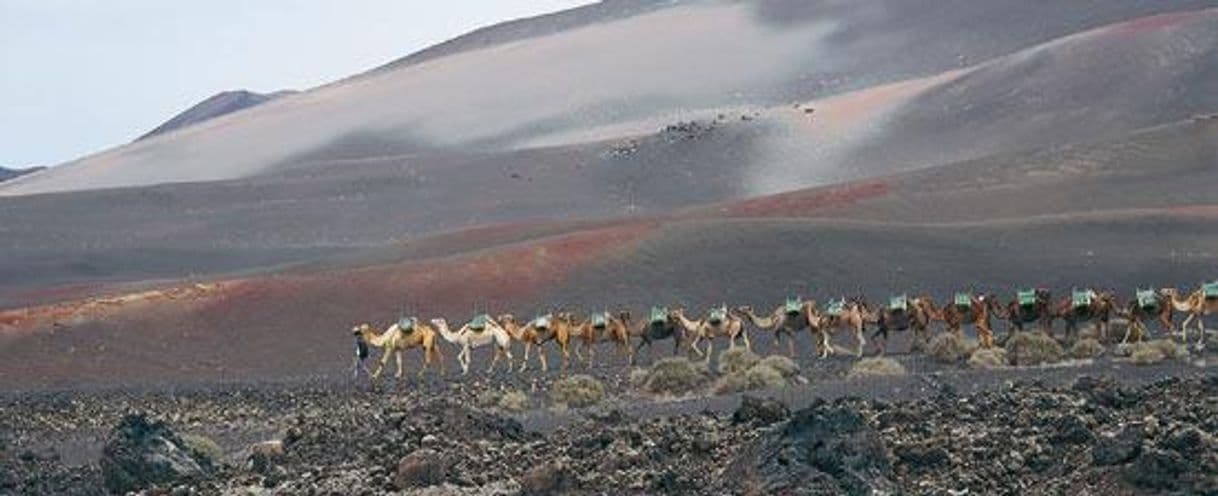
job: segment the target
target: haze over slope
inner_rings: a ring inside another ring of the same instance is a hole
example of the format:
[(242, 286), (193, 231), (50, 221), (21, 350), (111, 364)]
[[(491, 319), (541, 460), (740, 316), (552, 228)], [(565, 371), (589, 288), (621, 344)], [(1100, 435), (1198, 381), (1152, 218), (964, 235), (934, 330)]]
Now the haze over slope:
[(234, 112), (259, 105), (296, 92), (288, 90), (264, 94), (241, 90), (235, 90), (218, 93), (191, 107), (150, 131), (138, 139), (144, 139)]
[[(107, 151), (1, 187), (0, 194), (8, 195), (173, 182), (240, 178), (335, 158), (359, 158), (461, 149), (501, 150), (573, 144), (636, 135), (690, 116), (711, 116), (732, 109), (784, 106), (907, 79), (933, 76), (1102, 25), (1155, 13), (1205, 6), (1207, 2), (1112, 1), (1095, 4), (1048, 5), (1004, 0), (963, 2), (948, 9), (935, 2), (808, 3), (790, 0), (753, 2), (628, 2), (621, 8), (588, 8), (516, 23), (517, 29), (489, 29), (446, 44), (446, 48), (327, 86), (173, 133)], [(884, 122), (883, 117), (925, 88), (915, 83), (891, 103), (878, 94), (863, 99), (884, 115), (866, 115), (857, 128), (842, 129), (811, 169), (816, 172), (792, 179), (752, 181), (756, 193), (848, 177), (851, 167), (838, 161)], [(763, 150), (751, 162), (767, 161), (793, 147), (823, 149), (824, 143), (799, 139)], [(1199, 55), (1182, 54), (1178, 64), (1197, 63)], [(899, 155), (905, 150), (877, 147), (876, 154)], [(1200, 35), (1193, 49), (1205, 50), (1210, 40)], [(1134, 44), (1149, 43), (1151, 55), (1159, 53), (1154, 40), (1140, 40)], [(778, 129), (780, 140), (791, 130)]]

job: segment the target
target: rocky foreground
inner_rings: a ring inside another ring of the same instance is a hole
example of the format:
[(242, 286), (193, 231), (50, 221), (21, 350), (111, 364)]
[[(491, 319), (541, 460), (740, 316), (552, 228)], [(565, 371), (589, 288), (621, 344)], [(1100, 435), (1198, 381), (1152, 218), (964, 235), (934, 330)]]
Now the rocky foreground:
[[(948, 387), (924, 399), (900, 401), (848, 398), (817, 402), (793, 412), (776, 400), (746, 396), (735, 410), (643, 419), (606, 405), (564, 412), (568, 420), (548, 428), (526, 430), (520, 421), (531, 413), (512, 412), (511, 398), (490, 399), (471, 388), (429, 398), (424, 394), (391, 394), (311, 388), (266, 388), (224, 392), (162, 393), (111, 398), (46, 395), (7, 401), (0, 415), (0, 494), (101, 494), (130, 491), (152, 494), (651, 494), (1097, 494), (1218, 494), (1218, 377), (1163, 380), (1133, 387), (1104, 377), (1081, 376), (1066, 387), (1011, 383), (994, 390), (958, 396)], [(92, 431), (102, 452), (65, 458), (61, 445), (75, 442), (87, 452)]]

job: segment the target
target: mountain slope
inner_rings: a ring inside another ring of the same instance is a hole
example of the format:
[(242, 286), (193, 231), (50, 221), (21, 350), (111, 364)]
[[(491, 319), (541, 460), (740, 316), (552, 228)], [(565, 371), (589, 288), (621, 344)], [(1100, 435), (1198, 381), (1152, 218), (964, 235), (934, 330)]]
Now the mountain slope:
[(185, 127), (241, 110), (263, 104), (272, 100), (295, 93), (294, 91), (286, 90), (267, 94), (263, 94), (242, 90), (221, 92), (210, 97), (175, 116), (137, 139), (137, 141)]
[[(65, 164), (34, 180), (16, 182), (0, 189), (6, 195), (173, 182), (230, 179), (288, 169), (315, 158), (362, 158), (453, 150), (505, 150), (623, 138), (683, 119), (693, 113), (712, 116), (724, 110), (788, 105), (795, 100), (811, 100), (913, 78), (930, 77), (1102, 25), (1160, 12), (1196, 8), (1209, 2), (1153, 2), (1126, 0), (1063, 6), (1005, 0), (963, 2), (948, 10), (935, 2), (812, 4), (792, 1), (667, 3), (657, 6), (641, 2), (625, 12), (585, 10), (591, 17), (574, 22), (555, 15), (515, 23), (511, 34), (468, 38), (444, 51), (335, 83), (286, 99)], [(813, 175), (813, 183), (843, 178), (831, 163), (830, 170)], [(905, 56), (907, 46), (919, 46), (919, 56)], [(918, 14), (918, 7), (946, 15)]]

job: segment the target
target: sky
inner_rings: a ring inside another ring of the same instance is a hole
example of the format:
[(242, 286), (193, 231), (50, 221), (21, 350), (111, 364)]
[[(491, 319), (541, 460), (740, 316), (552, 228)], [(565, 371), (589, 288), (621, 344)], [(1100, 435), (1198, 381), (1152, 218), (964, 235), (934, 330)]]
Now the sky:
[(268, 92), (284, 89), (306, 89), (358, 73), (483, 26), (591, 3), (585, 0), (203, 0), (0, 0), (0, 167), (54, 165), (133, 140), (178, 113), (220, 91), (239, 89)]

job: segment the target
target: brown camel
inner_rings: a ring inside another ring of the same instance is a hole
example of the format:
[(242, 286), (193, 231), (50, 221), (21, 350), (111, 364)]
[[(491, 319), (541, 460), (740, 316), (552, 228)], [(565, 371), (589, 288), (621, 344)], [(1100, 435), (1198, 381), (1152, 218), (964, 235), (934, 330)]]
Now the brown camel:
[(915, 334), (914, 342), (911, 348), (915, 350), (924, 348), (925, 341), (934, 311), (934, 303), (927, 297), (910, 298), (905, 295), (890, 297), (888, 305), (878, 311), (877, 331), (872, 334), (877, 346), (877, 353), (882, 356), (886, 350), (886, 345), (892, 331), (907, 331), (912, 329)]
[[(1033, 290), (1023, 290), (1017, 291), (1016, 296), (1004, 309), (1000, 317), (1008, 321), (1011, 329), (1022, 331), (1026, 323), (1039, 322), (1043, 331), (1048, 333), (1051, 328), (1054, 314), (1051, 309), (1051, 294), (1048, 289), (1038, 288)], [(1011, 332), (1007, 332), (1007, 337), (1011, 337)]]
[(561, 356), (561, 369), (565, 371), (568, 365), (570, 346), (572, 335), (572, 326), (569, 315), (564, 313), (549, 313), (538, 316), (524, 325), (519, 324), (512, 315), (508, 314), (500, 316), (499, 321), (505, 323), (504, 327), (514, 339), (524, 344), (524, 357), (519, 371), (524, 372), (528, 367), (530, 354), (533, 347), (537, 347), (537, 355), (543, 372), (548, 371), (548, 364), (544, 348), (544, 344), (550, 341), (556, 342), (560, 348)]
[(1122, 341), (1124, 343), (1142, 341), (1148, 332), (1145, 322), (1156, 318), (1161, 326), (1163, 333), (1171, 333), (1175, 330), (1172, 318), (1173, 307), (1171, 299), (1167, 294), (1166, 290), (1156, 291), (1152, 289), (1136, 289), (1134, 297), (1123, 310), (1119, 311), (1120, 315), (1130, 321)]
[(369, 376), (372, 381), (378, 379), (392, 356), (396, 357), (397, 369), (396, 378), (403, 377), (403, 351), (413, 348), (420, 348), (423, 352), (423, 365), (417, 373), (421, 378), (434, 359), (438, 362), (442, 374), (443, 370), (442, 356), (437, 344), (437, 331), (429, 326), (410, 317), (392, 325), (384, 333), (378, 333), (369, 323), (362, 323), (353, 327), (352, 333), (370, 345), (382, 349), (382, 355), (375, 369)]
[(865, 323), (867, 319), (867, 313), (865, 307), (856, 299), (848, 300), (844, 297), (836, 300), (831, 300), (825, 310), (820, 317), (820, 327), (823, 333), (828, 336), (838, 329), (847, 330), (853, 334), (857, 344), (855, 356), (862, 357), (866, 343), (864, 332)]
[(620, 316), (629, 329), (632, 336), (637, 336), (640, 341), (635, 347), (631, 355), (632, 366), (645, 345), (650, 350), (655, 341), (670, 339), (674, 340), (673, 356), (679, 354), (683, 337), (680, 331), (680, 326), (671, 315), (667, 308), (652, 306), (647, 319), (641, 320), (637, 323), (632, 323), (630, 312), (622, 312)]
[(759, 317), (750, 306), (737, 307), (737, 313), (745, 318), (755, 327), (760, 330), (774, 332), (774, 340), (771, 348), (777, 348), (786, 337), (788, 347), (788, 356), (795, 357), (794, 341), (797, 334), (805, 329), (809, 330), (817, 347), (818, 356), (825, 357), (833, 351), (824, 333), (820, 332), (820, 319), (814, 302), (792, 297), (788, 299), (767, 315)]
[(1164, 290), (1171, 300), (1172, 306), (1176, 311), (1184, 312), (1188, 314), (1181, 326), (1182, 340), (1187, 344), (1187, 329), (1190, 322), (1196, 319), (1198, 336), (1196, 345), (1198, 349), (1204, 348), (1205, 340), (1205, 330), (1203, 318), (1208, 315), (1218, 313), (1218, 282), (1203, 284), (1201, 288), (1191, 293), (1182, 300), (1174, 288), (1169, 288)]
[[(743, 336), (744, 346), (751, 351), (751, 343), (748, 337), (744, 332), (743, 321), (737, 317), (729, 314), (725, 305), (710, 309), (706, 318), (695, 320), (687, 319), (683, 308), (678, 308), (672, 311), (673, 318), (681, 325), (690, 341), (689, 345), (694, 352), (708, 363), (713, 355), (713, 343), (715, 338), (721, 336), (729, 338), (729, 349), (735, 348), (737, 339)], [(701, 350), (698, 346), (699, 341), (704, 339), (708, 341), (705, 351)]]
[(1077, 331), (1079, 323), (1092, 322), (1097, 328), (1100, 340), (1103, 341), (1107, 338), (1108, 324), (1111, 314), (1116, 307), (1115, 296), (1109, 292), (1097, 292), (1092, 289), (1073, 289), (1070, 295), (1062, 298), (1054, 309), (1055, 316), (1065, 321), (1065, 330), (1064, 339), (1070, 341)]
[(606, 339), (615, 343), (619, 358), (623, 356), (629, 357), (631, 349), (629, 339), (629, 329), (620, 316), (616, 317), (607, 312), (602, 311), (591, 314), (574, 328), (573, 334), (581, 338), (581, 342), (587, 355), (587, 367), (592, 367), (594, 363), (595, 346), (599, 340)]
[(948, 331), (962, 337), (964, 325), (969, 324), (973, 325), (976, 330), (980, 346), (984, 348), (990, 348), (994, 346), (991, 314), (998, 305), (996, 298), (991, 295), (983, 295), (975, 296), (969, 293), (955, 293), (953, 304), (945, 304), (938, 313), (939, 318), (945, 323)]

